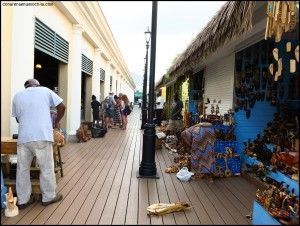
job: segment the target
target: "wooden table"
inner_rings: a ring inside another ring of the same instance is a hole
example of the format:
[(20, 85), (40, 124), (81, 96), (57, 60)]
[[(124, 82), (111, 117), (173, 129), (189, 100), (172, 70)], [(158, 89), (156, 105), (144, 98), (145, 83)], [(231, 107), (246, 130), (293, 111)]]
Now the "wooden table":
[(17, 139), (13, 139), (9, 137), (1, 137), (1, 154), (17, 154)]
[[(1, 137), (1, 156), (4, 155), (17, 155), (17, 139), (13, 139), (10, 137)], [(62, 177), (63, 175), (62, 166), (60, 156), (60, 151), (58, 146), (54, 144), (53, 146), (53, 150), (55, 165), (55, 169), (56, 177), (57, 179), (57, 173), (60, 169), (61, 175)], [(40, 194), (41, 192), (39, 187), (40, 183), (39, 184), (39, 179), (33, 179), (31, 180), (32, 184), (32, 190), (33, 194)], [(12, 186), (15, 190), (15, 185), (16, 183), (14, 179), (4, 178), (4, 184), (7, 186)], [(10, 170), (10, 164), (8, 160), (8, 158), (7, 157), (3, 163), (5, 168), (4, 172), (8, 173)], [(32, 164), (31, 171), (39, 171), (39, 168), (37, 168), (33, 165)], [(58, 160), (60, 164), (60, 167), (56, 166), (58, 165), (56, 160), (58, 156)]]

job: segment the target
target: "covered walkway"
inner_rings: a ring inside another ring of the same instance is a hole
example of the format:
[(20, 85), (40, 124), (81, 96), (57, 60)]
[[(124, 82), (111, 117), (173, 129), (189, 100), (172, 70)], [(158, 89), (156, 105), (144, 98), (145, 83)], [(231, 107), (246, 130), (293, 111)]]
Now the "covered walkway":
[[(256, 187), (241, 177), (237, 177), (215, 180), (211, 182), (202, 178), (186, 183), (182, 183), (176, 178), (176, 174), (168, 174), (164, 172), (165, 168), (173, 163), (173, 157), (165, 150), (156, 151), (156, 162), (158, 171), (161, 179), (137, 179), (136, 174), (138, 170), (142, 151), (142, 137), (143, 133), (140, 129), (140, 109), (135, 107), (130, 116), (127, 130), (111, 129), (104, 138), (93, 139), (85, 143), (68, 143), (62, 150), (62, 159), (64, 163), (64, 177), (59, 179), (57, 189), (64, 197), (63, 201), (45, 207), (38, 202), (20, 211), (18, 216), (8, 219), (2, 213), (1, 224), (19, 224), (23, 225), (32, 224), (105, 224), (138, 224), (142, 225), (159, 224), (185, 225), (192, 224), (252, 224), (245, 216), (250, 213), (255, 195)], [(187, 201), (193, 208), (185, 212), (170, 214), (163, 216), (147, 216), (146, 207), (157, 202), (166, 202)]]

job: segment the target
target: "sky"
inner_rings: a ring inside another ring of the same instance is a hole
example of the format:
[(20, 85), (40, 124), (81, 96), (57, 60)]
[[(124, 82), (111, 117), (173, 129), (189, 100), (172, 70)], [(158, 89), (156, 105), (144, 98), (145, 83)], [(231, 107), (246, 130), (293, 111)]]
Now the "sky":
[[(173, 60), (177, 55), (182, 53), (196, 36), (206, 25), (213, 17), (226, 1), (158, 1), (157, 22), (156, 52), (155, 73), (155, 83), (165, 74), (172, 64)], [(142, 87), (145, 64), (146, 49), (145, 32), (148, 26), (151, 32), (152, 1), (100, 1), (99, 3), (129, 70), (136, 85), (136, 89), (141, 91)], [(151, 48), (149, 47), (149, 57)], [(148, 68), (148, 76), (150, 71)], [(150, 56), (148, 62), (150, 63)]]

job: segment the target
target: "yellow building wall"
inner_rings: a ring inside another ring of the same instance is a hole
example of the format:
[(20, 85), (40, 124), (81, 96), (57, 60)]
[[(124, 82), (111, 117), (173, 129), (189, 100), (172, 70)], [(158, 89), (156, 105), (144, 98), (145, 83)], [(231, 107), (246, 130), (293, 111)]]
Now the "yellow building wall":
[(166, 87), (162, 87), (161, 89), (162, 93), (162, 98), (163, 96), (165, 101), (166, 99)]

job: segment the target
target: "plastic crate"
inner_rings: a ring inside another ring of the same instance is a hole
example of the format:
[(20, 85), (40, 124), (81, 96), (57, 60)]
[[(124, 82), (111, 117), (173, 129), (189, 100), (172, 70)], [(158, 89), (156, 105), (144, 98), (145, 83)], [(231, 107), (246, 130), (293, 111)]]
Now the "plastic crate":
[(228, 147), (232, 148), (234, 154), (235, 152), (236, 154), (236, 150), (237, 142), (235, 141), (216, 141), (215, 144), (215, 152), (218, 153), (226, 153), (226, 147)]

